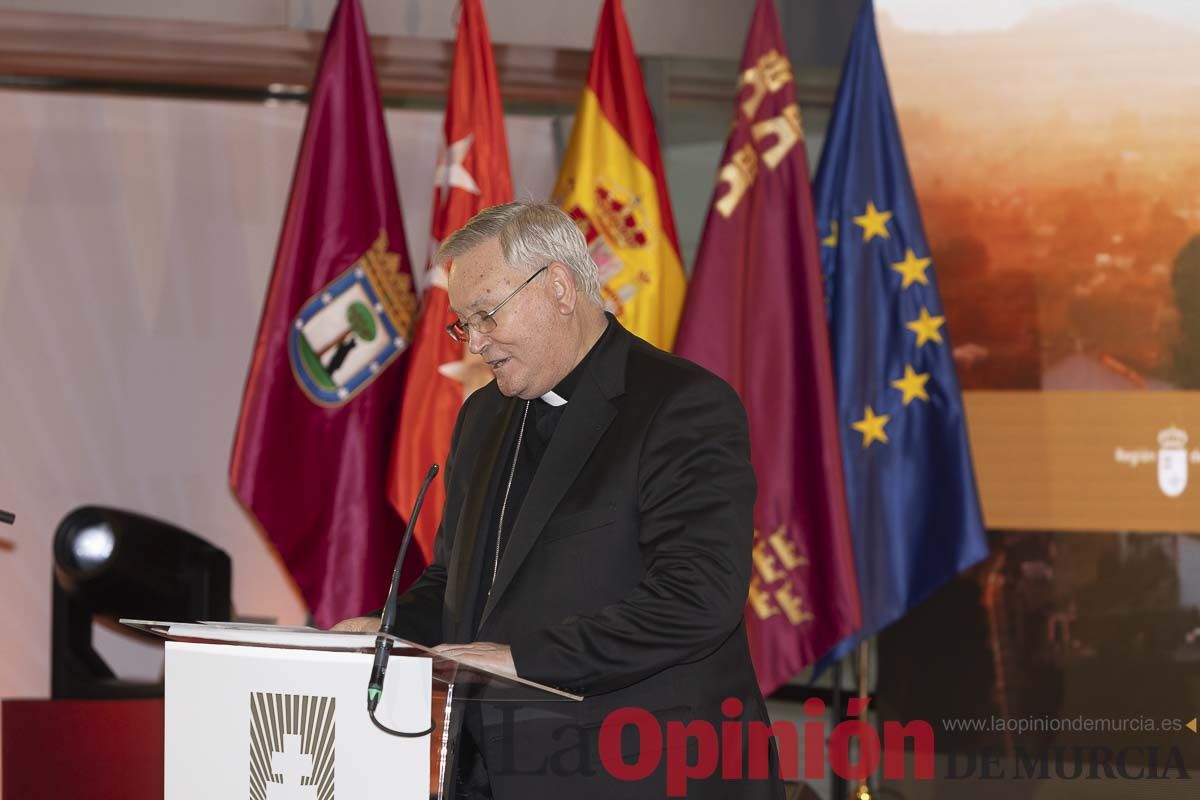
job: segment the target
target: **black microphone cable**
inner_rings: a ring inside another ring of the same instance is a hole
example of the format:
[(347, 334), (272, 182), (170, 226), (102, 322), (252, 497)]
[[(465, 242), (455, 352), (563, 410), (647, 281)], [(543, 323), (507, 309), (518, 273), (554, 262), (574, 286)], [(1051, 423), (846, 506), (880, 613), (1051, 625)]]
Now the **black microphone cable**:
[(402, 541), (392, 577), (387, 602), (384, 608), (376, 644), (374, 660), (367, 691), (367, 709), (373, 724), (384, 733), (405, 738), (419, 738), (430, 735), (435, 727), (432, 719), (428, 729), (420, 732), (405, 732), (392, 729), (382, 724), (376, 717), (375, 712), (382, 694), (385, 674), (392, 647), (392, 640), (386, 635), (394, 635), (394, 630), (400, 578), (402, 565), (426, 491), (439, 469), (435, 463), (430, 468), (420, 489)]

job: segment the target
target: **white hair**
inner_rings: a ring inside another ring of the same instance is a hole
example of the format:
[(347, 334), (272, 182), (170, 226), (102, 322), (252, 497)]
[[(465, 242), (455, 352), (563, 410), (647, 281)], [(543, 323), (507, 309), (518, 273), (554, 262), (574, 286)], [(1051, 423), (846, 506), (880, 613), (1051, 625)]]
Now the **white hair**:
[(516, 201), (483, 209), (444, 241), (438, 250), (435, 263), (444, 264), (493, 239), (498, 239), (502, 254), (508, 266), (527, 275), (554, 262), (560, 262), (571, 270), (579, 294), (598, 306), (602, 304), (597, 266), (590, 255), (585, 238), (570, 216), (553, 204)]

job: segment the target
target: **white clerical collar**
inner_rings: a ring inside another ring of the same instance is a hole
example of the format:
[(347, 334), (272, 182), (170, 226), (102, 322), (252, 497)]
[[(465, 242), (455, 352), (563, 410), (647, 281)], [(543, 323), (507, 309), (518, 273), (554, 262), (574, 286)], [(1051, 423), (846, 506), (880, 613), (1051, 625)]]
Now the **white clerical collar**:
[(559, 407), (565, 405), (568, 401), (553, 391), (549, 391), (541, 396), (541, 400), (554, 407)]

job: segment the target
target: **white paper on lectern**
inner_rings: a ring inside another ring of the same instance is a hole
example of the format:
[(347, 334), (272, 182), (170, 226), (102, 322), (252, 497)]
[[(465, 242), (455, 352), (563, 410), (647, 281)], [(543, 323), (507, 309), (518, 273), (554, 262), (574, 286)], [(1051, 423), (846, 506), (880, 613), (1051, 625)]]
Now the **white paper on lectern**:
[[(426, 800), (429, 795), (430, 736), (414, 739), (393, 737), (375, 728), (366, 712), (366, 690), (372, 663), (371, 654), (167, 641), (166, 645), (165, 800), (256, 797), (260, 800), (318, 800), (323, 785), (333, 782), (333, 798)], [(385, 725), (398, 730), (421, 731), (430, 726), (432, 683), (430, 659), (394, 656), (390, 659), (377, 717)], [(305, 713), (289, 716), (290, 709), (306, 709)]]
[(220, 623), (210, 622), (190, 623), (172, 622), (168, 623), (146, 623), (165, 627), (165, 637), (186, 640), (218, 641), (327, 650), (374, 650), (378, 638), (375, 633), (329, 631), (308, 627), (295, 627), (246, 623)]

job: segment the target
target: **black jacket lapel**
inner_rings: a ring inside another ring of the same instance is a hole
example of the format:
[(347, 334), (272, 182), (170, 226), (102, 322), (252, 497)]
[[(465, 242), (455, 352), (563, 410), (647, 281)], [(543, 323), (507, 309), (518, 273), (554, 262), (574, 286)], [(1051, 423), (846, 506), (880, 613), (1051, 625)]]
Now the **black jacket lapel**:
[(485, 428), (467, 485), (467, 492), (455, 532), (454, 556), (450, 565), (447, 578), (447, 596), (456, 599), (455, 605), (459, 614), (453, 631), (446, 631), (448, 642), (470, 641), (473, 633), (470, 629), (473, 619), (477, 593), (480, 589), (480, 532), (486, 531), (487, 517), (497, 490), (504, 462), (503, 455), (511, 445), (510, 429), (515, 410), (524, 403), (516, 398), (502, 398), (503, 404), (496, 415), (494, 422)]
[(499, 566), (494, 584), (481, 618), (480, 629), (517, 572), (555, 508), (576, 478), (618, 411), (611, 400), (624, 392), (624, 378), (630, 338), (618, 322), (612, 321), (618, 329), (587, 371), (570, 401), (544, 455), (521, 507)]

